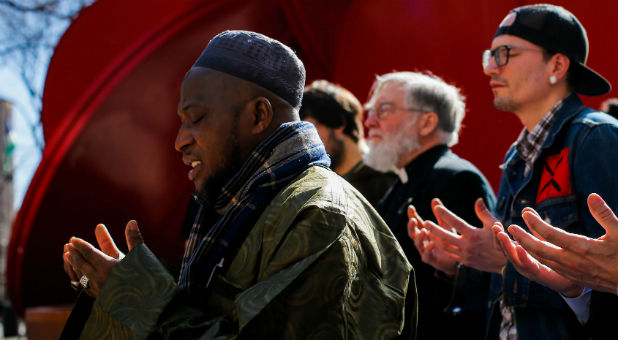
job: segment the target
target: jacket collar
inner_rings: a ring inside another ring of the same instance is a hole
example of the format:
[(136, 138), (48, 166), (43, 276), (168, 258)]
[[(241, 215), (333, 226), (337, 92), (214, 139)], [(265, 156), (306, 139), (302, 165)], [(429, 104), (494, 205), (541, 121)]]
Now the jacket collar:
[(405, 166), (405, 171), (409, 178), (413, 178), (415, 180), (422, 178), (433, 169), (433, 165), (437, 162), (437, 160), (450, 151), (449, 146), (442, 144), (433, 147), (427, 150), (418, 156)]
[[(549, 148), (554, 142), (556, 137), (566, 124), (567, 124), (579, 114), (585, 107), (577, 94), (573, 92), (563, 100), (563, 104), (559, 111), (557, 112), (547, 137), (542, 145), (541, 150)], [(503, 171), (514, 162), (523, 161), (514, 148), (515, 144), (512, 144), (505, 159), (504, 163), (499, 166)]]
[(562, 131), (564, 126), (569, 123), (572, 119), (580, 113), (584, 106), (577, 94), (573, 92), (568, 96), (564, 99), (563, 104), (561, 108), (557, 113), (548, 135), (541, 149), (547, 148), (553, 144), (557, 134)]

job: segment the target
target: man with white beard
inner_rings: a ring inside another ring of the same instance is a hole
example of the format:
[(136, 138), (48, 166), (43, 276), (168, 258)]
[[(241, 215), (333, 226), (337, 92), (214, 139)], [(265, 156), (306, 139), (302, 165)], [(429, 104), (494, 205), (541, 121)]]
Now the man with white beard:
[[(432, 251), (433, 245), (423, 237), (423, 231), (413, 228), (408, 232), (408, 214), (419, 220), (435, 220), (431, 209), (432, 199), (437, 198), (457, 212), (464, 220), (480, 223), (475, 215), (474, 204), (477, 199), (482, 198), (488, 208), (492, 209), (495, 203), (493, 191), (482, 173), (472, 164), (454, 154), (449, 148), (458, 142), (458, 133), (465, 114), (464, 98), (456, 87), (446, 83), (436, 75), (414, 72), (394, 72), (377, 77), (366, 107), (368, 114), (365, 122), (368, 132), (370, 151), (364, 157), (365, 164), (382, 171), (392, 170), (399, 174), (399, 179), (378, 205), (378, 210), (398, 240), (415, 269), (418, 293), (418, 311), (414, 310), (414, 304), (406, 303), (406, 320), (413, 320), (418, 313), (417, 339), (459, 337), (461, 329), (469, 330), (468, 338), (480, 338), (484, 336), (486, 306), (477, 304), (469, 297), (480, 294), (487, 294), (487, 288), (476, 284), (489, 282), (480, 278), (485, 274), (459, 264), (449, 257), (439, 257), (442, 253)], [(406, 322), (400, 339), (413, 338), (410, 322)], [(454, 279), (466, 271), (463, 276), (473, 278), (464, 282)]]

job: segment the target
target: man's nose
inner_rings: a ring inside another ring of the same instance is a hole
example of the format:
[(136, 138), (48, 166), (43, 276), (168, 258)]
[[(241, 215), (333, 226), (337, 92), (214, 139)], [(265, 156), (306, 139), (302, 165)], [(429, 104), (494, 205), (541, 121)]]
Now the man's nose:
[(490, 57), (487, 63), (488, 64), (483, 65), (483, 71), (485, 75), (490, 76), (493, 74), (495, 74), (498, 72), (499, 68), (496, 63), (494, 58), (492, 57)]
[(175, 147), (176, 151), (181, 152), (183, 152), (187, 147), (193, 143), (193, 138), (191, 133), (185, 128), (181, 126), (178, 131), (177, 134), (175, 141)]
[(369, 128), (377, 126), (377, 122), (378, 122), (376, 113), (372, 111), (368, 111), (367, 116), (364, 122), (364, 126), (367, 128)]

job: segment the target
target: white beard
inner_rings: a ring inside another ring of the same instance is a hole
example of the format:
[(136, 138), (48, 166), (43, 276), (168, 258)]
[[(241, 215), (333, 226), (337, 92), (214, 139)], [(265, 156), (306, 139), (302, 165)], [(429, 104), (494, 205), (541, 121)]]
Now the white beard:
[(377, 142), (373, 139), (369, 139), (369, 151), (363, 158), (364, 162), (369, 166), (379, 171), (384, 172), (392, 171), (397, 172), (400, 168), (396, 165), (399, 163), (399, 159), (413, 152), (421, 149), (417, 133), (410, 134), (409, 129), (415, 122), (416, 118), (403, 126), (395, 133), (390, 135), (385, 135), (378, 131), (376, 132), (383, 138)]

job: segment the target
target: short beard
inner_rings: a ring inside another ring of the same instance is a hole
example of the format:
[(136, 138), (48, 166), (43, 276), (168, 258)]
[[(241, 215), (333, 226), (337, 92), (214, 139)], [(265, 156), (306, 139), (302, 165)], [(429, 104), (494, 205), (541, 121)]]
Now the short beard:
[(241, 161), (239, 157), (240, 153), (240, 145), (238, 139), (237, 117), (235, 117), (228, 137), (225, 141), (226, 148), (223, 153), (227, 158), (219, 169), (205, 180), (201, 188), (195, 192), (195, 196), (200, 203), (204, 205), (205, 208), (210, 209), (214, 208), (217, 199), (223, 188), (229, 181), (233, 177), (238, 173), (242, 165)]
[(343, 160), (345, 151), (344, 145), (344, 141), (338, 138), (335, 133), (331, 130), (329, 138), (329, 150), (327, 150), (331, 159), (331, 163), (330, 167), (332, 170), (336, 170), (338, 166), (339, 167)]
[(518, 110), (520, 106), (520, 105), (515, 102), (510, 98), (498, 98), (494, 97), (493, 104), (496, 109), (505, 112), (514, 112)]
[(363, 158), (364, 162), (370, 167), (382, 172), (399, 171), (398, 163), (400, 158), (413, 152), (420, 150), (421, 146), (417, 134), (408, 134), (408, 128), (415, 122), (413, 121), (392, 135), (382, 135), (383, 139), (377, 143), (372, 139), (369, 140), (369, 151)]

